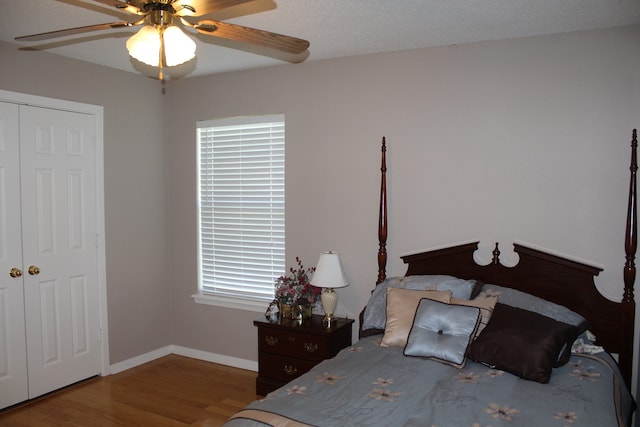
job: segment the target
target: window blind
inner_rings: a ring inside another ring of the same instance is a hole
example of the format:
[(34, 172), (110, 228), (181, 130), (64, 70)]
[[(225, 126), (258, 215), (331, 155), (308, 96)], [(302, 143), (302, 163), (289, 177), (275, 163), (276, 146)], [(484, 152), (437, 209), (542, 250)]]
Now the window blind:
[(263, 116), (216, 120), (198, 122), (199, 166), (199, 265), (201, 292), (221, 296), (270, 301), (274, 296), (274, 279), (285, 272), (285, 131), (284, 115)]

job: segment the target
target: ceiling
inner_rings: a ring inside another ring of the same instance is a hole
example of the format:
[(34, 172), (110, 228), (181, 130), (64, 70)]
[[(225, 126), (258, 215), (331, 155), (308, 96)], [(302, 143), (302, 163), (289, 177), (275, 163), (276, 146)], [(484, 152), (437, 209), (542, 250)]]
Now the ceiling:
[[(305, 39), (310, 42), (309, 54), (305, 61), (470, 42), (513, 38), (620, 26), (640, 23), (640, 0), (257, 0), (247, 4), (226, 9), (206, 17)], [(155, 75), (154, 69), (130, 59), (124, 46), (127, 39), (137, 28), (114, 29), (49, 40), (45, 42), (15, 42), (14, 37), (81, 26), (126, 20), (133, 21), (132, 17), (93, 0), (0, 0), (0, 40), (15, 44), (22, 49), (39, 49), (64, 56), (127, 71)], [(240, 50), (229, 47), (244, 47), (187, 31), (197, 43), (196, 60), (178, 67), (167, 74), (174, 78), (183, 78), (287, 63), (272, 53), (259, 52), (249, 49)]]

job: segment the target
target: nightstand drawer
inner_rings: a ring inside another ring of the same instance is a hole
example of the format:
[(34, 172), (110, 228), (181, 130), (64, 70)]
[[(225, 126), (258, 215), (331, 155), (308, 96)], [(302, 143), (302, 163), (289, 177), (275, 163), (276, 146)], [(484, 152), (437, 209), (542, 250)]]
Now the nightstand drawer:
[(259, 343), (257, 351), (262, 352), (288, 356), (288, 357), (319, 361), (324, 360), (327, 356), (327, 337), (290, 331), (265, 328), (259, 328), (258, 335)]
[(259, 361), (259, 376), (268, 378), (285, 383), (299, 376), (308, 371), (317, 364), (317, 362), (270, 354), (260, 354)]

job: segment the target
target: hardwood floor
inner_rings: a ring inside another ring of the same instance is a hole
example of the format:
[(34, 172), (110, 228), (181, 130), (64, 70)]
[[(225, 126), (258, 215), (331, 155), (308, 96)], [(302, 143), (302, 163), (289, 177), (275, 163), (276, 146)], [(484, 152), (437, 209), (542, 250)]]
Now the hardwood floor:
[(255, 395), (255, 380), (258, 373), (175, 355), (170, 355), (114, 375), (88, 380), (34, 401), (0, 412), (0, 426), (20, 427), (25, 426), (68, 426), (97, 427), (106, 426), (175, 427), (182, 426), (205, 427), (221, 426), (231, 415), (259, 397)]

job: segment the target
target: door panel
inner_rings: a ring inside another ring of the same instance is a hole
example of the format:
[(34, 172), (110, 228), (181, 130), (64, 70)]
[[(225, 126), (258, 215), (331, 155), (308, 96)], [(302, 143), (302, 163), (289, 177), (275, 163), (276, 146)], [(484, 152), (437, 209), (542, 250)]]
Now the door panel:
[(93, 115), (32, 107), (22, 106), (20, 123), (22, 147), (21, 164), (23, 233), (23, 256), (25, 269), (32, 265), (39, 268), (38, 274), (24, 274), (27, 348), (29, 375), (29, 393), (31, 398), (100, 373), (101, 365), (101, 353), (99, 335), (99, 306), (96, 240), (97, 229), (96, 220), (95, 166), (96, 162), (95, 125)]
[(26, 379), (27, 373), (23, 288), (23, 277), (11, 277), (9, 273), (12, 268), (23, 269), (20, 206), (19, 137), (19, 110), (15, 104), (0, 103), (0, 408), (15, 404), (28, 398), (28, 392)]

